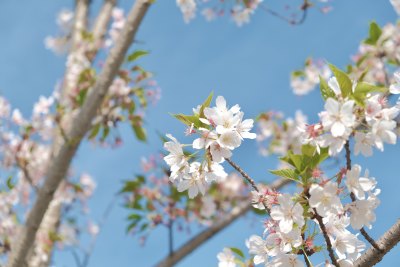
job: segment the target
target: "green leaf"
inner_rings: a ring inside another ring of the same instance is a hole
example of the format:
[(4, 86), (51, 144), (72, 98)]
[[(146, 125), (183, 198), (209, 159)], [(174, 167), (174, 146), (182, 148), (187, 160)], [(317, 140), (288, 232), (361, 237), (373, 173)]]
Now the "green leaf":
[(386, 88), (381, 86), (377, 86), (369, 83), (363, 82), (358, 82), (354, 93), (357, 94), (365, 94), (376, 92), (383, 93), (385, 93), (389, 90)]
[(136, 96), (138, 97), (140, 105), (143, 107), (147, 107), (147, 99), (145, 95), (145, 91), (144, 88), (136, 88), (134, 91)]
[(239, 249), (234, 247), (230, 247), (229, 249), (234, 253), (239, 256), (243, 258), (245, 257), (243, 252)]
[(325, 101), (329, 98), (335, 98), (335, 94), (333, 90), (329, 87), (326, 81), (320, 76), (319, 75), (320, 85), (320, 89), (323, 100)]
[(367, 94), (376, 92), (383, 93), (387, 92), (388, 90), (387, 88), (379, 86), (375, 86), (375, 85), (364, 82), (358, 82), (356, 86), (355, 90), (351, 98), (361, 107), (365, 107), (365, 101)]
[(292, 180), (299, 182), (299, 178), (297, 173), (292, 169), (282, 169), (280, 170), (270, 170), (271, 173), (278, 176)]
[(309, 144), (305, 144), (307, 145), (303, 145), (301, 149), (303, 155), (309, 156), (311, 157), (315, 155), (316, 149), (315, 147)]
[(79, 106), (82, 106), (86, 98), (88, 90), (86, 89), (84, 89), (80, 91), (76, 97), (76, 100)]
[(146, 179), (145, 180), (145, 176), (141, 175), (136, 175), (136, 178), (138, 182), (143, 183), (144, 183)]
[(302, 165), (303, 158), (302, 155), (293, 154), (293, 153), (289, 151), (288, 155), (291, 160), (293, 164), (293, 165), (297, 170), (302, 171), (303, 168), (302, 167), (303, 163)]
[(300, 70), (295, 70), (297, 71), (293, 71), (291, 74), (291, 76), (295, 78), (296, 77), (304, 77), (305, 75), (304, 71)]
[(15, 186), (16, 185), (12, 183), (12, 176), (10, 176), (7, 178), (7, 182), (6, 183), (9, 190), (12, 190)]
[(105, 141), (105, 140), (108, 136), (110, 132), (110, 128), (107, 126), (106, 125), (103, 129), (103, 134), (102, 132), (101, 140), (102, 142)]
[(128, 55), (127, 60), (128, 62), (132, 62), (140, 58), (141, 57), (146, 55), (150, 53), (149, 52), (144, 50), (137, 50), (132, 53)]
[(134, 214), (132, 214), (128, 216), (128, 220), (140, 220), (142, 217), (138, 214), (132, 213)]
[[(138, 188), (144, 183), (145, 183), (145, 177), (137, 174), (136, 179), (132, 180), (124, 181), (124, 185), (120, 192), (121, 193), (129, 192), (133, 192)], [(141, 195), (137, 195), (136, 198), (137, 198)]]
[(131, 115), (135, 112), (136, 106), (135, 102), (133, 101), (129, 103), (128, 110), (129, 114)]
[(261, 210), (256, 208), (252, 208), (252, 210), (255, 214), (265, 216), (266, 214), (265, 210)]
[(364, 43), (371, 45), (376, 45), (377, 42), (382, 33), (382, 31), (378, 24), (374, 21), (370, 23), (369, 33), (369, 37), (368, 38), (364, 40)]
[(335, 66), (331, 64), (328, 65), (336, 78), (339, 84), (340, 89), (343, 97), (345, 97), (349, 96), (352, 92), (352, 82), (351, 80), (346, 73), (342, 71)]
[(204, 114), (204, 110), (205, 108), (210, 106), (213, 96), (213, 92), (211, 92), (207, 98), (203, 103), (201, 106), (199, 113), (199, 117), (201, 118), (205, 118)]
[(132, 129), (133, 129), (136, 136), (138, 140), (143, 141), (141, 142), (145, 142), (147, 139), (147, 137), (145, 129), (142, 127), (133, 123), (132, 124)]
[(100, 124), (97, 124), (93, 126), (88, 138), (88, 139), (92, 139), (96, 137), (100, 130), (101, 126)]
[(187, 125), (187, 126), (191, 126), (192, 124), (197, 128), (202, 124), (200, 120), (199, 121), (199, 116), (195, 115), (191, 115), (177, 114), (171, 114), (180, 121)]
[(126, 232), (128, 233), (134, 228), (135, 228), (138, 223), (139, 222), (135, 221), (131, 223), (130, 223), (127, 228)]
[(143, 224), (142, 224), (139, 230), (139, 232), (142, 232), (148, 228), (149, 224), (147, 223)]
[(81, 31), (81, 35), (82, 39), (83, 39), (90, 42), (94, 42), (94, 37), (93, 33), (86, 31), (82, 30), (84, 31)]
[(308, 167), (307, 169), (312, 170), (319, 165), (326, 159), (329, 157), (328, 148), (322, 148), (321, 147), (319, 155), (318, 153), (315, 153), (313, 157), (311, 157), (307, 163)]

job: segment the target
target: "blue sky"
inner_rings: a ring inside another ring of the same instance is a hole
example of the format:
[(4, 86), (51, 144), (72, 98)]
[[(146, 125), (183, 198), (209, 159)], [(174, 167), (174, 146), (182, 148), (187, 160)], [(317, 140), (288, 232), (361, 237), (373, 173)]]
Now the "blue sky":
[[(155, 73), (163, 95), (159, 104), (149, 110), (146, 126), (150, 135), (148, 144), (141, 144), (133, 138), (129, 127), (123, 127), (121, 132), (126, 141), (124, 147), (115, 150), (103, 149), (86, 144), (81, 147), (74, 162), (76, 172), (86, 171), (94, 176), (98, 183), (97, 191), (90, 203), (91, 215), (98, 219), (121, 185), (120, 181), (131, 177), (140, 170), (138, 164), (141, 155), (148, 155), (161, 148), (155, 132), (171, 133), (178, 137), (183, 137), (183, 126), (167, 113), (188, 112), (205, 98), (212, 89), (216, 95), (224, 95), (230, 105), (239, 103), (247, 117), (253, 117), (265, 110), (280, 110), (291, 117), (297, 109), (301, 109), (313, 121), (323, 105), (318, 90), (305, 97), (294, 96), (289, 86), (289, 73), (300, 66), (308, 56), (322, 57), (341, 67), (350, 61), (350, 55), (356, 52), (359, 43), (367, 34), (369, 21), (375, 20), (381, 25), (387, 22), (394, 22), (397, 18), (388, 1), (360, 0), (335, 0), (333, 4), (334, 10), (325, 16), (313, 10), (304, 25), (294, 27), (262, 12), (257, 12), (250, 24), (238, 29), (227, 17), (208, 24), (200, 17), (186, 25), (174, 1), (158, 1), (149, 11), (137, 37), (142, 43), (136, 47), (149, 50), (152, 54), (142, 60), (143, 66)], [(44, 48), (43, 41), (47, 35), (56, 33), (55, 16), (61, 8), (71, 6), (73, 1), (54, 1), (50, 0), (34, 1), (0, 1), (0, 31), (2, 38), (0, 45), (0, 92), (27, 115), (40, 95), (47, 95), (51, 93), (57, 80), (61, 79), (64, 69), (64, 57), (57, 57)], [(125, 235), (126, 211), (117, 204), (99, 238), (89, 266), (152, 266), (167, 253), (167, 243), (166, 232), (160, 230), (151, 235), (145, 247), (140, 247), (137, 238)], [(376, 177), (382, 191), (381, 198), (382, 204), (377, 210), (377, 220), (370, 234), (376, 238), (396, 221), (400, 213), (397, 197), (400, 184), (396, 163), (398, 163), (398, 146), (387, 146), (384, 153), (376, 152), (373, 158), (355, 158), (354, 162), (369, 168), (371, 175)], [(244, 247), (244, 240), (254, 233), (262, 233), (257, 221), (242, 218), (182, 261), (178, 266), (217, 266), (216, 254), (226, 246)], [(258, 156), (256, 142), (248, 141), (235, 153), (234, 158), (248, 173), (259, 180), (269, 181), (274, 178), (266, 171), (275, 166), (276, 161)], [(76, 266), (69, 252), (56, 253), (56, 266)], [(398, 246), (385, 259), (380, 266), (395, 266), (400, 263)], [(177, 237), (177, 246), (190, 237), (185, 235)], [(122, 0), (121, 6), (128, 8), (133, 1)], [(96, 9), (101, 1), (95, 0)]]

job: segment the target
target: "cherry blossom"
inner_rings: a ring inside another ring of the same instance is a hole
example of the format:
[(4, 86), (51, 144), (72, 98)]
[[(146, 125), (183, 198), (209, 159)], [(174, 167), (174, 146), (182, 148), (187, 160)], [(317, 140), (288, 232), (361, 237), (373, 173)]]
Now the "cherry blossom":
[(271, 216), (274, 220), (279, 221), (279, 226), (281, 232), (288, 234), (293, 228), (293, 223), (300, 227), (304, 226), (303, 209), (299, 203), (295, 203), (291, 200), (291, 196), (288, 194), (284, 194), (279, 196), (278, 197), (278, 201), (279, 205), (272, 207), (271, 212)]

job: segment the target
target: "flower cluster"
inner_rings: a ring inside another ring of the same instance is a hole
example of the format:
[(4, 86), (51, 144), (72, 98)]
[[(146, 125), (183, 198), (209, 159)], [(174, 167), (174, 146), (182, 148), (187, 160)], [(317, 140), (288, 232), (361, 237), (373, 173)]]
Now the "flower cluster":
[(259, 115), (257, 119), (257, 140), (259, 144), (261, 154), (265, 156), (271, 155), (284, 156), (291, 150), (295, 153), (299, 153), (301, 151), (302, 141), (302, 134), (307, 124), (307, 118), (301, 111), (297, 111), (294, 118), (288, 117), (289, 118), (284, 118), (282, 113), (270, 111), (269, 112), (265, 112)]
[(183, 145), (177, 141), (174, 137), (168, 134), (167, 136), (171, 141), (165, 142), (164, 147), (170, 154), (164, 157), (165, 162), (170, 166), (171, 175), (170, 180), (176, 185), (179, 192), (187, 190), (191, 199), (197, 196), (199, 192), (204, 195), (209, 184), (214, 181), (221, 182), (226, 179), (227, 174), (221, 164), (226, 158), (230, 158), (233, 150), (240, 146), (243, 139), (247, 138), (252, 139), (256, 138), (256, 134), (250, 132), (253, 126), (253, 120), (249, 119), (243, 120), (243, 113), (238, 105), (228, 108), (225, 99), (219, 95), (216, 99), (216, 107), (208, 107), (211, 101), (212, 94), (204, 104), (194, 109), (194, 115), (189, 116), (181, 115), (177, 115), (177, 118), (190, 126), (189, 130), (189, 134), (197, 134), (200, 136), (190, 145), (197, 150), (203, 150), (204, 154), (201, 161), (193, 160), (196, 153), (188, 155), (184, 153)]
[(320, 76), (324, 79), (328, 79), (332, 74), (327, 64), (323, 60), (319, 59), (308, 58), (305, 63), (304, 69), (292, 72), (291, 77), (290, 84), (293, 90), (294, 94), (299, 95), (305, 95), (315, 89), (315, 88), (319, 83)]
[[(145, 114), (145, 110), (149, 103), (156, 104), (160, 97), (161, 91), (155, 80), (152, 79), (152, 73), (137, 65), (133, 65), (138, 58), (149, 53), (143, 50), (133, 51), (133, 52), (127, 56), (126, 63), (119, 71), (111, 86), (102, 106), (92, 124), (92, 128), (89, 135), (89, 139), (93, 140), (97, 137), (103, 145), (105, 144), (111, 132), (113, 136), (110, 142), (112, 146), (116, 146), (120, 145), (122, 141), (117, 131), (113, 132), (111, 130), (116, 129), (119, 123), (123, 121), (129, 121), (137, 138), (142, 141), (146, 139), (146, 133), (142, 126)], [(112, 23), (104, 39), (99, 39), (90, 32), (83, 31), (75, 41), (74, 47), (70, 47), (66, 52), (69, 52), (66, 64), (66, 73), (63, 81), (60, 85), (58, 94), (62, 94), (57, 102), (58, 108), (58, 116), (57, 120), (63, 129), (67, 129), (72, 121), (76, 112), (83, 104), (90, 89), (95, 85), (97, 77), (96, 71), (95, 58), (101, 48), (107, 53), (110, 47), (114, 45), (116, 40), (125, 24), (126, 19), (122, 9), (115, 7), (111, 12)], [(72, 31), (71, 23), (74, 17), (73, 13), (68, 17), (63, 10), (58, 20), (65, 22), (59, 24), (65, 39), (71, 39)], [(74, 114), (71, 116), (63, 116), (66, 114)], [(57, 50), (61, 50), (56, 47), (51, 47)], [(100, 62), (98, 67), (102, 67)]]
[[(54, 134), (57, 130), (56, 116), (52, 113), (54, 109), (54, 104), (57, 100), (58, 94), (47, 97), (41, 96), (38, 102), (34, 104), (31, 118), (25, 118), (18, 109), (13, 109), (4, 98), (0, 97), (1, 118), (0, 122), (1, 134), (0, 154), (3, 159), (1, 163), (4, 173), (9, 175), (7, 187), (1, 186), (0, 200), (2, 207), (0, 214), (1, 221), (0, 228), (1, 255), (7, 255), (21, 226), (22, 220), (17, 219), (30, 208), (29, 204), (36, 195), (36, 190), (43, 182), (46, 170), (51, 160), (51, 142), (54, 138)], [(61, 230), (72, 225), (60, 215), (72, 217), (77, 214), (69, 211), (82, 209), (83, 215), (87, 214), (87, 201), (93, 194), (96, 184), (89, 175), (83, 174), (78, 180), (72, 174), (62, 183), (56, 192), (54, 199), (45, 216), (37, 237), (30, 261), (31, 266), (40, 266), (50, 260), (48, 256), (55, 242), (61, 245), (68, 246), (73, 243), (66, 242), (73, 237)], [(82, 225), (77, 224), (72, 227), (81, 232)], [(56, 227), (60, 222), (60, 228)]]
[(60, 29), (60, 33), (58, 37), (50, 36), (46, 37), (45, 42), (45, 44), (46, 48), (51, 50), (58, 54), (62, 54), (69, 50), (70, 42), (70, 34), (72, 29), (74, 17), (74, 13), (71, 10), (65, 9), (58, 14), (57, 19), (57, 25), (58, 25)]
[(336, 155), (341, 152), (345, 144), (351, 136), (354, 136), (355, 142), (355, 155), (361, 153), (365, 156), (371, 156), (373, 153), (372, 148), (375, 147), (383, 152), (384, 148), (384, 143), (395, 144), (397, 140), (396, 130), (397, 126), (396, 118), (400, 112), (400, 106), (396, 105), (391, 106), (387, 100), (387, 89), (362, 82), (352, 82), (347, 78), (349, 91), (345, 96), (342, 87), (347, 86), (343, 83), (340, 85), (336, 77), (331, 77), (325, 88), (332, 94), (326, 99), (325, 110), (319, 113), (320, 122), (313, 125), (309, 125), (303, 129), (304, 135), (304, 143), (309, 143), (318, 147), (329, 147), (329, 155)]
[[(355, 165), (345, 173), (338, 173), (335, 180), (321, 177), (315, 178), (307, 185), (307, 189), (301, 193), (292, 195), (285, 193), (268, 194), (270, 199), (274, 200), (268, 208), (271, 218), (265, 222), (263, 236), (253, 235), (245, 242), (250, 254), (253, 255), (252, 260), (255, 265), (261, 264), (274, 267), (283, 266), (305, 266), (299, 255), (305, 255), (310, 261), (308, 257), (322, 250), (323, 246), (317, 244), (317, 236), (322, 233), (325, 239), (329, 239), (337, 261), (340, 266), (353, 266), (354, 261), (358, 258), (365, 249), (365, 245), (354, 232), (365, 226), (371, 227), (371, 223), (376, 220), (374, 210), (380, 203), (376, 196), (381, 192), (376, 187), (376, 179), (368, 176), (368, 170), (362, 177), (360, 165)], [(235, 253), (236, 249), (225, 248), (223, 252), (217, 255), (220, 266), (235, 266), (242, 260), (235, 257), (244, 258), (242, 253)], [(351, 196), (350, 202), (346, 203), (341, 202), (350, 194)], [(260, 204), (257, 208), (264, 209)], [(350, 225), (353, 230), (349, 229)]]
[(182, 192), (178, 192), (176, 188), (172, 186), (169, 180), (168, 171), (163, 160), (163, 155), (159, 154), (142, 159), (142, 168), (145, 175), (140, 175), (133, 179), (126, 181), (121, 191), (125, 199), (125, 206), (129, 211), (128, 221), (129, 219), (128, 231), (141, 236), (140, 240), (144, 241), (151, 231), (158, 227), (164, 227), (168, 228), (173, 227), (179, 231), (189, 231), (194, 223), (207, 226), (210, 225), (222, 216), (231, 212), (237, 205), (244, 205), (248, 203), (248, 191), (244, 182), (238, 175), (232, 173), (226, 177), (224, 183), (213, 183), (207, 190), (207, 194), (202, 198), (189, 199), (186, 193)]

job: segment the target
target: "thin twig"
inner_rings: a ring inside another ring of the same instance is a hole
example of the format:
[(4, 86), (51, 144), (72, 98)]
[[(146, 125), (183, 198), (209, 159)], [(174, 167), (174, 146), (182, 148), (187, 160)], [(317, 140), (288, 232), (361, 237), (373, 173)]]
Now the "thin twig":
[[(363, 226), (363, 228), (360, 229), (360, 232), (364, 237), (375, 249), (380, 251), (382, 250), (375, 241), (366, 231)], [(351, 169), (351, 152), (349, 142), (348, 140), (345, 144), (346, 160), (346, 167), (349, 172)], [(352, 202), (355, 202), (356, 200), (355, 194), (352, 192), (351, 191), (350, 195)]]
[[(241, 174), (243, 178), (244, 178), (250, 183), (254, 190), (260, 193), (260, 191), (255, 182), (242, 168), (235, 163), (229, 158), (225, 158), (226, 161), (236, 170)], [(268, 214), (270, 213), (270, 210), (266, 204), (265, 204), (263, 200), (262, 203), (265, 209)]]
[[(174, 207), (174, 203), (171, 197), (171, 199), (169, 202), (169, 213), (168, 232), (168, 241), (169, 251), (169, 255), (170, 257), (173, 253), (174, 251), (174, 247), (173, 230), (173, 221), (174, 223), (172, 216), (172, 208)], [(173, 190), (173, 186), (170, 182), (170, 194), (172, 197)]]
[(330, 239), (327, 233), (327, 231), (322, 218), (317, 212), (315, 208), (314, 207), (315, 219), (317, 220), (322, 232), (324, 238), (327, 245), (327, 249), (331, 260), (333, 265), (337, 266), (335, 267), (340, 267), (340, 265), (338, 263), (334, 253), (332, 244)]
[(348, 140), (345, 144), (346, 160), (346, 168), (348, 171), (351, 170), (351, 154), (349, 141)]
[(87, 267), (89, 263), (90, 258), (93, 253), (97, 240), (98, 235), (99, 235), (108, 219), (114, 206), (118, 196), (116, 195), (115, 194), (111, 201), (108, 205), (102, 216), (101, 220), (98, 225), (99, 229), (99, 232), (95, 235), (92, 238), (89, 248), (85, 254), (85, 257), (81, 266), (83, 267)]
[(242, 177), (246, 179), (251, 185), (255, 191), (259, 192), (259, 190), (254, 180), (239, 166), (235, 163), (229, 158), (225, 158), (226, 161), (237, 171), (242, 175)]
[(260, 3), (262, 4), (259, 5), (262, 10), (268, 13), (273, 16), (274, 16), (290, 24), (291, 25), (300, 25), (304, 23), (307, 17), (308, 9), (310, 7), (310, 3), (309, 5), (308, 0), (304, 0), (303, 4), (301, 7), (302, 15), (300, 19), (298, 20), (292, 19), (285, 16), (271, 9), (264, 4)]
[(78, 267), (82, 267), (82, 265), (80, 261), (79, 256), (75, 250), (76, 249), (72, 248), (71, 249), (70, 251), (74, 259), (77, 266)]

